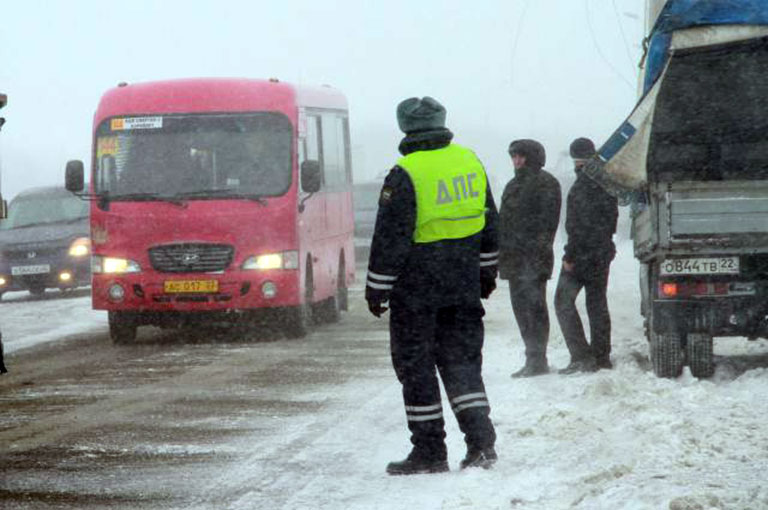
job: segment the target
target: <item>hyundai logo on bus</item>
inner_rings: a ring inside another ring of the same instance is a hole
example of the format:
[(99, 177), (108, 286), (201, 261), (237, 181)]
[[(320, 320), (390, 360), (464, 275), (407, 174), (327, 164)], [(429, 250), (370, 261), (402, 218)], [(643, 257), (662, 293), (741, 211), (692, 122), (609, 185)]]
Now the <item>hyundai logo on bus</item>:
[(199, 253), (192, 252), (188, 252), (183, 254), (180, 261), (184, 265), (192, 265), (196, 263), (201, 259)]

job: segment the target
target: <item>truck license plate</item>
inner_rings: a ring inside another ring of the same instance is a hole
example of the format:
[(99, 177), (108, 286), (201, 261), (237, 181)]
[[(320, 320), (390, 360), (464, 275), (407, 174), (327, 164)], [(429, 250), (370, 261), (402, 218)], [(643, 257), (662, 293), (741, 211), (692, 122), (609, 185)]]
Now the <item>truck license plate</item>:
[(172, 280), (164, 282), (164, 289), (165, 293), (213, 293), (218, 292), (218, 280)]
[(697, 275), (720, 274), (739, 274), (739, 257), (717, 257), (713, 258), (667, 259), (660, 264), (660, 273), (662, 276), (669, 275)]
[(14, 276), (30, 275), (39, 274), (45, 274), (50, 273), (50, 264), (44, 264), (42, 265), (35, 265), (19, 266), (15, 266), (11, 268), (11, 274)]

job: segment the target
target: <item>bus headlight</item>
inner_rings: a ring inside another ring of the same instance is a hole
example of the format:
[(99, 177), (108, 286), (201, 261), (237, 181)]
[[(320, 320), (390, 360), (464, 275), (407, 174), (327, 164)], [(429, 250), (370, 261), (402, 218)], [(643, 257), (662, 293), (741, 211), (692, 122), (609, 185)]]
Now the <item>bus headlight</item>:
[(136, 273), (142, 271), (138, 263), (128, 259), (100, 256), (97, 255), (92, 257), (92, 272), (95, 274), (100, 274), (104, 273), (109, 274)]
[(74, 240), (71, 244), (68, 252), (70, 256), (78, 258), (84, 257), (89, 255), (91, 251), (90, 248), (90, 239), (86, 237), (82, 237)]
[(285, 252), (258, 255), (249, 257), (242, 265), (242, 269), (249, 270), (291, 269), (298, 269), (298, 251), (287, 251)]

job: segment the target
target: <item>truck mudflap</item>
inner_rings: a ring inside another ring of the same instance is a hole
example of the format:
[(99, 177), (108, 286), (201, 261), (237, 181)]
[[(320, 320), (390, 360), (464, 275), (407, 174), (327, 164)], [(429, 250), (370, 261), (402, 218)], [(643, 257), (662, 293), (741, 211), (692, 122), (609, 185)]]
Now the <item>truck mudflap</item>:
[(762, 337), (768, 338), (768, 299), (764, 296), (759, 297), (718, 299), (693, 299), (681, 300), (657, 299), (653, 301), (652, 327), (655, 332), (704, 333), (714, 336), (745, 336), (751, 339)]

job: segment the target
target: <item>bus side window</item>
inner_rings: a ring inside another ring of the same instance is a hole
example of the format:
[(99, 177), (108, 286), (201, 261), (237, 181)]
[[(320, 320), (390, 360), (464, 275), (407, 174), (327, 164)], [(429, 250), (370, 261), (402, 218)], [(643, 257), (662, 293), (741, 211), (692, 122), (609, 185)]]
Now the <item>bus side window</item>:
[(325, 165), (325, 182), (328, 187), (337, 190), (345, 189), (350, 181), (350, 159), (349, 138), (346, 117), (336, 112), (323, 113), (322, 121), (323, 131), (323, 152)]
[(320, 127), (320, 117), (316, 115), (307, 115), (307, 122), (306, 135), (303, 143), (302, 152), (300, 160), (300, 166), (304, 161), (313, 160), (319, 162), (322, 174), (324, 174), (324, 169), (322, 147), (322, 139)]

